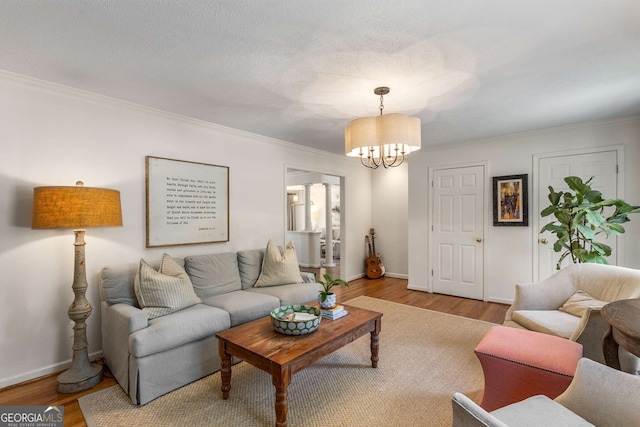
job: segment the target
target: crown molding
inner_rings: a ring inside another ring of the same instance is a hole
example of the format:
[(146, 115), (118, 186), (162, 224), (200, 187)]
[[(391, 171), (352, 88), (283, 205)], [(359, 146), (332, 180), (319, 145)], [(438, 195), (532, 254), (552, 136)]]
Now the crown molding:
[(34, 90), (37, 90), (82, 101), (87, 101), (118, 108), (124, 109), (167, 119), (179, 121), (239, 136), (261, 142), (278, 145), (312, 154), (316, 156), (322, 156), (334, 159), (343, 159), (344, 156), (289, 142), (225, 126), (179, 114), (103, 95), (88, 91), (2, 70), (0, 70), (0, 81)]

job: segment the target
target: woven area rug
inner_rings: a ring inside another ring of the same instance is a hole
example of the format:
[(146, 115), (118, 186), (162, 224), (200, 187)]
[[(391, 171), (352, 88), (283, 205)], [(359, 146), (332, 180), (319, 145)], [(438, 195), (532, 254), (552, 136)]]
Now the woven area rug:
[[(482, 394), (483, 374), (473, 350), (492, 324), (367, 297), (358, 297), (347, 303), (383, 313), (380, 340), (380, 361), (377, 369), (370, 368), (370, 336), (361, 338), (294, 375), (288, 390), (288, 426), (451, 426), (451, 400), (452, 393), (458, 390), (478, 402)], [(89, 427), (144, 426), (273, 426), (275, 422), (275, 391), (268, 374), (242, 361), (232, 367), (232, 388), (229, 400), (221, 400), (220, 374), (216, 373), (159, 398), (141, 407), (132, 406), (129, 397), (117, 385), (80, 398), (80, 406)], [(330, 321), (324, 319), (320, 327), (328, 327)]]

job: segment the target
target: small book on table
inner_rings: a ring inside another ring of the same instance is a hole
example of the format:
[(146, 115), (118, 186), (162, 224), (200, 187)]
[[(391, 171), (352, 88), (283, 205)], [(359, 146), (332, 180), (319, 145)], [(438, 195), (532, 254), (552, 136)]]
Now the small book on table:
[(329, 309), (322, 309), (321, 311), (324, 318), (335, 320), (347, 314), (349, 312), (341, 305), (337, 305), (336, 307)]

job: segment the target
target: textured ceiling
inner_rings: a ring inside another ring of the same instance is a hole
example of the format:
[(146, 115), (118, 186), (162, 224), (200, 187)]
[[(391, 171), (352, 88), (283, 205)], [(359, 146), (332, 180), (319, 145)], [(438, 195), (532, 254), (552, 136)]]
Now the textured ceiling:
[(640, 114), (640, 0), (277, 0), (162, 0), (1, 0), (0, 5), (0, 69), (331, 152), (344, 153), (343, 131), (352, 118), (377, 115), (379, 99), (372, 93), (375, 86), (391, 86), (391, 93), (385, 97), (385, 112), (400, 112), (422, 118), (423, 146), (478, 139), (593, 120)]

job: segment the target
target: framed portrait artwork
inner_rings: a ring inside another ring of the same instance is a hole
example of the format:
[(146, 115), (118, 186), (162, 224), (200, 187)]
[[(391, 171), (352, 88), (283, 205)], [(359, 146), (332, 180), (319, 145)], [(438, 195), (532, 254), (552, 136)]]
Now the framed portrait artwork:
[(520, 175), (514, 175), (493, 177), (493, 226), (528, 226), (528, 174), (522, 174)]
[(223, 242), (229, 241), (229, 167), (156, 157), (145, 156), (146, 210), (146, 247), (151, 247)]

